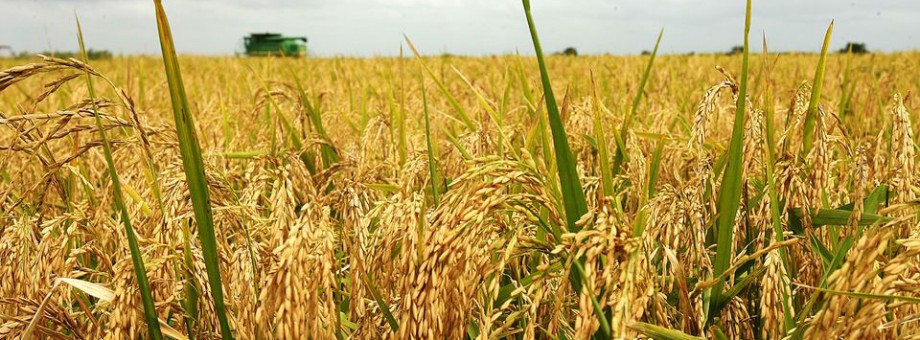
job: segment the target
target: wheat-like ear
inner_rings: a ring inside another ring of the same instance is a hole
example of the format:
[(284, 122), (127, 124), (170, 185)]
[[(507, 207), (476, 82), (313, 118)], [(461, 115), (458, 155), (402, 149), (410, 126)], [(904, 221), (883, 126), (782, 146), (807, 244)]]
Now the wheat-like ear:
[(916, 143), (914, 139), (913, 127), (909, 113), (904, 103), (904, 97), (900, 94), (894, 94), (893, 103), (891, 109), (892, 120), (891, 137), (892, 153), (891, 158), (892, 180), (893, 188), (897, 194), (899, 201), (904, 202), (912, 200), (916, 197), (916, 192), (913, 187), (916, 176)]

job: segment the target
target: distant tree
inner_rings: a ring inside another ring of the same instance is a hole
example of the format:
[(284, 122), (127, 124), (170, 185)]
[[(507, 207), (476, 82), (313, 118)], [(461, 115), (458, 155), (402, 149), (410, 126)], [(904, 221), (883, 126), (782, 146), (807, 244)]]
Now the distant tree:
[(839, 50), (839, 53), (845, 53), (864, 54), (869, 52), (867, 48), (865, 43), (853, 42), (848, 42), (845, 46)]
[(728, 55), (732, 55), (739, 54), (743, 53), (744, 49), (744, 47), (739, 45), (736, 45), (731, 48), (729, 52), (725, 53)]
[(567, 56), (577, 56), (578, 54), (577, 49), (574, 47), (567, 47), (561, 52), (559, 54)]
[[(78, 51), (45, 51), (37, 53), (22, 51), (15, 55), (16, 58), (25, 59), (34, 58), (39, 54), (47, 56), (65, 59), (70, 58), (82, 59), (82, 54)], [(113, 55), (109, 50), (100, 50), (88, 49), (86, 54), (89, 60), (112, 59)]]
[(641, 53), (642, 56), (646, 56), (651, 54), (651, 52), (647, 50), (643, 50)]
[(88, 58), (93, 59), (110, 59), (114, 56), (113, 55), (110, 51), (106, 50), (95, 50), (91, 49), (87, 51)]

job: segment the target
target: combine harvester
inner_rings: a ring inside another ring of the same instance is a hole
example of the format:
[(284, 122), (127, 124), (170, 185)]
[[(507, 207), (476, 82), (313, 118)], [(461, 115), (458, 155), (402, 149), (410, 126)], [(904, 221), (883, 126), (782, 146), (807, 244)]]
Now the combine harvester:
[(246, 56), (275, 56), (298, 57), (302, 58), (306, 56), (306, 47), (307, 37), (285, 37), (278, 33), (253, 33), (243, 39)]

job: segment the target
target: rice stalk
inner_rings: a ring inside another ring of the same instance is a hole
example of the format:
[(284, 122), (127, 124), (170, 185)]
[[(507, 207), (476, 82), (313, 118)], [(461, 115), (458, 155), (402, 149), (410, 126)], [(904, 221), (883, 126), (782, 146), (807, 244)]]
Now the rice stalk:
[(194, 120), (190, 110), (169, 25), (161, 1), (154, 0), (160, 42), (170, 93), (182, 161), (191, 198), (200, 241), (215, 310), (220, 324), (222, 339), (232, 339), (233, 335), (229, 324), (223, 296), (223, 289), (218, 259), (219, 257), (209, 194), (209, 190), (200, 148), (195, 130)]
[[(568, 231), (572, 233), (578, 232), (581, 228), (578, 223), (587, 212), (587, 205), (579, 177), (576, 171), (576, 161), (572, 155), (559, 111), (556, 103), (540, 43), (531, 12), (529, 0), (522, 0), (523, 5), (540, 70), (550, 128), (552, 134), (557, 168), (567, 223)], [(590, 298), (600, 325), (598, 332), (600, 336), (611, 337), (611, 331), (608, 318), (593, 293), (589, 291), (588, 294)], [(570, 279), (575, 290), (579, 292), (586, 277), (583, 257), (573, 262), (576, 271), (571, 274)]]
[[(622, 140), (622, 144), (618, 139), (619, 146), (625, 145), (634, 117), (637, 112), (643, 96), (659, 47), (664, 30), (664, 28), (661, 28), (654, 47), (651, 53), (649, 60), (639, 84), (635, 98), (633, 100), (631, 108), (624, 121), (620, 129), (618, 137)], [(625, 150), (618, 146), (613, 166), (613, 176), (617, 176), (620, 172), (620, 168), (624, 162)]]
[[(133, 228), (131, 224), (131, 218), (125, 205), (120, 181), (113, 157), (111, 147), (103, 126), (102, 118), (98, 114), (94, 114), (95, 121), (103, 149), (103, 154), (106, 161), (108, 173), (112, 181), (115, 208), (119, 211), (121, 221), (124, 225), (131, 255), (136, 279), (141, 296), (149, 335), (152, 339), (162, 339), (162, 334), (148, 279), (143, 257)], [(86, 71), (86, 82), (93, 108), (94, 113), (98, 111), (96, 105), (96, 96), (91, 74)], [(75, 16), (78, 32), (78, 38), (84, 62), (88, 60), (86, 53), (80, 20)]]
[(420, 79), (420, 83), (424, 117), (425, 123), (425, 132), (427, 151), (427, 158), (428, 162), (432, 196), (435, 209), (440, 203), (440, 190), (441, 180), (438, 169), (438, 164), (435, 160), (435, 152), (431, 137), (432, 135), (428, 107), (428, 103), (425, 84), (423, 79)]
[[(734, 122), (730, 142), (726, 156), (726, 166), (718, 196), (718, 215), (715, 231), (717, 235), (717, 245), (713, 276), (720, 277), (728, 269), (732, 256), (732, 238), (734, 234), (735, 219), (741, 199), (744, 161), (743, 142), (744, 124), (747, 107), (749, 48), (748, 36), (751, 23), (751, 1), (747, 0), (744, 34), (744, 47), (741, 78), (738, 92)], [(711, 289), (709, 300), (708, 323), (718, 316), (720, 311), (711, 307), (723, 304), (722, 299), (724, 280), (720, 279)]]
[[(764, 77), (764, 132), (765, 142), (767, 146), (764, 150), (764, 180), (766, 184), (770, 208), (770, 219), (773, 231), (774, 242), (782, 242), (784, 232), (782, 226), (781, 203), (778, 195), (775, 180), (774, 169), (776, 162), (775, 125), (775, 107), (773, 101), (773, 88), (771, 83), (767, 41), (764, 35), (763, 42), (763, 68), (762, 73)], [(785, 249), (781, 248), (778, 251), (778, 260), (774, 259), (769, 263), (773, 266), (770, 270), (773, 285), (786, 279), (788, 258)], [(783, 314), (783, 333), (788, 332), (794, 325), (793, 309), (788, 289), (783, 289), (781, 299)]]
[(807, 155), (811, 151), (813, 144), (813, 138), (815, 131), (816, 118), (818, 111), (823, 86), (827, 60), (828, 49), (834, 25), (834, 21), (832, 20), (827, 30), (822, 47), (820, 57), (816, 68), (809, 105), (804, 119), (803, 128), (803, 133), (802, 144), (803, 142), (802, 156)]

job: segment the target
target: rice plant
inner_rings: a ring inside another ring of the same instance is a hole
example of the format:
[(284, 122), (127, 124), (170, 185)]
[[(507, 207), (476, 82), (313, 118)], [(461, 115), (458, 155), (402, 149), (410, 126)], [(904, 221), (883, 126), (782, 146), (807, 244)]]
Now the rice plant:
[(917, 162), (918, 52), (847, 54), (833, 53), (833, 23), (813, 48), (821, 53), (775, 53), (766, 45), (785, 38), (765, 32), (759, 57), (749, 39), (759, 2), (745, 1), (726, 5), (746, 10), (737, 31), (744, 42), (742, 53), (671, 54), (662, 30), (648, 56), (563, 56), (545, 52), (534, 16), (540, 9), (523, 0), (519, 30), (528, 30), (533, 50), (495, 57), (431, 56), (432, 47), (406, 39), (412, 58), (252, 58), (185, 55), (176, 50), (162, 3), (153, 1), (162, 56), (120, 56), (106, 61), (43, 56), (28, 60), (0, 59), (0, 260), (0, 338), (96, 339), (100, 338), (387, 339), (762, 339), (911, 338), (920, 332), (916, 283), (920, 278), (920, 179)]

